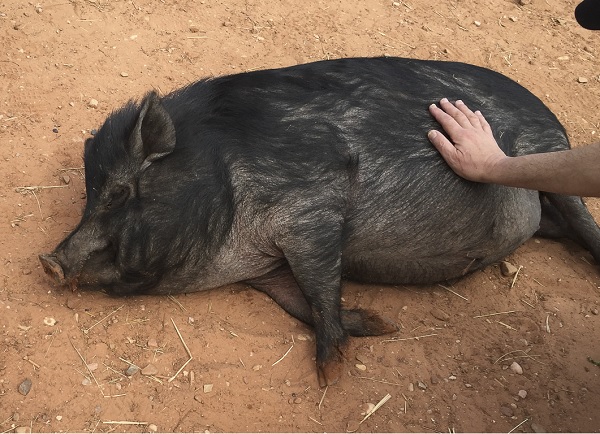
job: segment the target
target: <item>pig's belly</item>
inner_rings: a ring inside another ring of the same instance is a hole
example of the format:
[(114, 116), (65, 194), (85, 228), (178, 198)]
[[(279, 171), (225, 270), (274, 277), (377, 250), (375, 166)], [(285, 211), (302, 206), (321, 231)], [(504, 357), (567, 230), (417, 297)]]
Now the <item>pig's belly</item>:
[[(538, 192), (521, 189), (503, 189), (503, 195), (493, 207), (484, 209), (476, 208), (464, 209), (455, 223), (435, 224), (450, 211), (442, 209), (437, 213), (433, 212), (426, 216), (416, 214), (411, 218), (393, 220), (393, 214), (378, 216), (377, 225), (370, 226), (367, 220), (357, 233), (351, 233), (342, 254), (344, 278), (364, 282), (394, 284), (428, 284), (463, 276), (487, 265), (497, 262), (515, 250), (538, 230), (541, 216), (541, 209)], [(374, 226), (378, 230), (368, 230)], [(381, 224), (382, 219), (388, 224)]]

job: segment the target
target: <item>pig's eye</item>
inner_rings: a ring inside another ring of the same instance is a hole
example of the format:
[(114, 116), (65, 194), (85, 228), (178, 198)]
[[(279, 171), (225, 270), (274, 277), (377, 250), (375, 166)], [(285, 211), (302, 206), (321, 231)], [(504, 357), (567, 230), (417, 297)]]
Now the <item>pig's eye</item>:
[(117, 186), (111, 192), (109, 200), (107, 204), (107, 208), (111, 209), (112, 208), (117, 208), (123, 205), (129, 196), (130, 191), (127, 186)]

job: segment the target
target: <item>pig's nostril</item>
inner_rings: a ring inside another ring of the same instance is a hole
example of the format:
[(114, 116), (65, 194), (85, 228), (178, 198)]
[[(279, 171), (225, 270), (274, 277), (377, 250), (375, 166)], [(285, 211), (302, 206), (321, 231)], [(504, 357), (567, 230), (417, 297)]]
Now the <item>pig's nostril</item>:
[(63, 284), (65, 278), (63, 268), (54, 256), (50, 255), (43, 255), (43, 254), (38, 256), (45, 272), (47, 274), (55, 279), (59, 283)]

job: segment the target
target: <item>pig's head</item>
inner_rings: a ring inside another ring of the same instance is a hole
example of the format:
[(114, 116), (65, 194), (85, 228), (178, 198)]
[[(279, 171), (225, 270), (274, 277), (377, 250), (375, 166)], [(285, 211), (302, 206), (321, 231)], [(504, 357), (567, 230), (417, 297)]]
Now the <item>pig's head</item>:
[[(45, 272), (61, 284), (104, 291), (116, 295), (161, 292), (158, 285), (165, 274), (179, 268), (202, 267), (201, 263), (224, 235), (226, 225), (214, 215), (224, 192), (210, 170), (202, 170), (206, 164), (198, 161), (204, 160), (192, 146), (176, 145), (178, 139), (174, 122), (156, 94), (152, 92), (146, 96), (140, 105), (131, 103), (110, 115), (94, 137), (86, 141), (84, 153), (87, 201), (80, 224), (50, 253), (39, 256)], [(189, 131), (184, 131), (185, 142), (190, 142)]]

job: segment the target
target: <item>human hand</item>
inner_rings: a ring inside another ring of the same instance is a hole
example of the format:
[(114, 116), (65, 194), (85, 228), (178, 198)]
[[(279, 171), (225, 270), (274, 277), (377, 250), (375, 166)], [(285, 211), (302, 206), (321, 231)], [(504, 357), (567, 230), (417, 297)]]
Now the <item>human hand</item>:
[(491, 128), (479, 110), (473, 112), (459, 99), (454, 105), (445, 98), (440, 101), (440, 108), (433, 104), (429, 107), (430, 114), (440, 123), (452, 142), (447, 139), (443, 134), (436, 130), (428, 131), (428, 138), (440, 153), (452, 169), (459, 175), (471, 181), (484, 182), (494, 182), (495, 169), (502, 161), (508, 158), (499, 147), (493, 135)]

